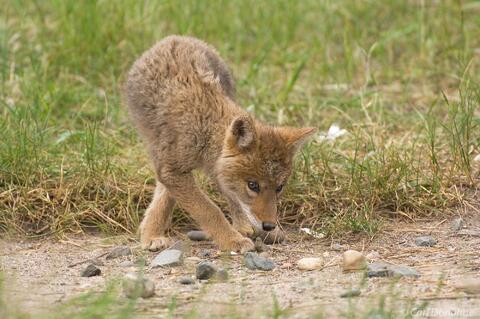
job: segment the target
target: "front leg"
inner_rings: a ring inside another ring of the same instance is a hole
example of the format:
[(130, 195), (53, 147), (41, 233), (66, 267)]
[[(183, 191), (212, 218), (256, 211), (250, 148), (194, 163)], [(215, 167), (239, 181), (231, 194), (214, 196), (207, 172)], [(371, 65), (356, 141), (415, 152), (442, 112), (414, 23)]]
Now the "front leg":
[(229, 199), (228, 200), (229, 206), (230, 216), (232, 220), (233, 228), (237, 230), (241, 234), (246, 237), (253, 238), (255, 232), (253, 227), (237, 203)]
[(198, 223), (203, 230), (207, 232), (217, 245), (223, 250), (238, 251), (242, 253), (254, 250), (254, 243), (249, 239), (244, 237), (230, 225), (220, 209), (202, 192), (196, 184), (192, 174), (191, 173), (183, 174), (172, 174), (170, 170), (163, 170), (169, 172), (160, 175), (159, 178), (163, 185), (167, 188), (169, 192), (175, 199), (178, 205), (190, 214)]

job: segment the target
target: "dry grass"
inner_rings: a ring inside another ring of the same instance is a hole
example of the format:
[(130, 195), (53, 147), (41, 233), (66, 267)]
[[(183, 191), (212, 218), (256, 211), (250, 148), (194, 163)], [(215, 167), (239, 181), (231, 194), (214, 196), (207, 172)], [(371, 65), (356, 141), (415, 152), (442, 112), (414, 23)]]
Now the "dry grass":
[[(125, 73), (136, 57), (158, 39), (173, 33), (194, 35), (213, 43), (232, 66), (238, 82), (239, 101), (261, 119), (278, 124), (313, 125), (325, 132), (334, 122), (350, 133), (331, 142), (313, 141), (298, 158), (296, 170), (281, 206), (282, 218), (286, 224), (308, 224), (328, 232), (355, 231), (371, 233), (380, 227), (383, 216), (409, 218), (445, 214), (458, 208), (474, 206), (479, 169), (474, 159), (480, 152), (479, 105), (480, 7), (476, 2), (383, 1), (379, 2), (282, 1), (257, 3), (249, 1), (207, 2), (185, 1), (181, 7), (174, 1), (152, 2), (120, 1), (65, 1), (37, 2), (9, 0), (5, 3), (0, 16), (0, 232), (26, 232), (33, 236), (79, 230), (93, 225), (107, 231), (134, 232), (152, 193), (153, 177), (142, 146), (130, 124), (121, 103), (120, 87)], [(183, 223), (189, 220), (179, 215), (178, 222)]]

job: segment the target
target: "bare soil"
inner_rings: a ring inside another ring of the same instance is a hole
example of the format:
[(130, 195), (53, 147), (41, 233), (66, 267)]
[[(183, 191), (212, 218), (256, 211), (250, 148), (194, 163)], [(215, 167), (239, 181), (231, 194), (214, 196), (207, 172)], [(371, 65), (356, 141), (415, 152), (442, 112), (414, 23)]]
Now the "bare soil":
[[(336, 317), (349, 311), (362, 312), (377, 306), (382, 296), (389, 296), (386, 301), (390, 306), (405, 309), (410, 305), (412, 298), (417, 306), (424, 301), (429, 303), (430, 312), (417, 313), (419, 317), (443, 318), (447, 313), (457, 314), (456, 318), (480, 316), (480, 295), (469, 295), (455, 288), (456, 283), (471, 276), (479, 277), (480, 265), (480, 237), (460, 235), (453, 232), (449, 220), (417, 221), (413, 223), (391, 222), (384, 227), (382, 232), (370, 238), (352, 235), (336, 239), (327, 238), (317, 239), (296, 231), (288, 232), (288, 242), (270, 247), (269, 256), (278, 266), (271, 272), (253, 271), (246, 268), (243, 263), (243, 256), (219, 253), (211, 242), (191, 242), (183, 236), (188, 247), (184, 266), (155, 269), (145, 268), (145, 275), (156, 283), (156, 296), (139, 302), (138, 311), (140, 317), (148, 317), (167, 313), (167, 306), (176, 298), (175, 316), (179, 316), (194, 311), (203, 317), (207, 314), (218, 316), (234, 311), (256, 317), (271, 316), (274, 302), (291, 317), (302, 318), (318, 313), (325, 313), (329, 317)], [(6, 298), (16, 304), (25, 312), (40, 312), (47, 311), (77, 295), (89, 291), (103, 291), (110, 280), (121, 278), (125, 273), (138, 270), (138, 266), (126, 267), (120, 264), (126, 260), (136, 261), (144, 257), (147, 263), (157, 255), (141, 251), (135, 239), (126, 236), (108, 237), (82, 235), (65, 237), (61, 240), (47, 239), (31, 241), (17, 241), (10, 239), (0, 241), (0, 266), (6, 277)], [(378, 252), (381, 261), (412, 266), (421, 273), (421, 278), (366, 278), (363, 272), (343, 273), (341, 265), (341, 255), (345, 249), (355, 249), (365, 253)], [(229, 275), (228, 282), (197, 282), (193, 285), (181, 285), (177, 280), (183, 276), (194, 276), (196, 264), (201, 260), (210, 260), (220, 267), (227, 268)], [(128, 245), (134, 250), (134, 255), (110, 260), (100, 257), (102, 274), (96, 277), (84, 278), (79, 274), (88, 263), (68, 267), (73, 264), (102, 255), (121, 243)], [(297, 270), (296, 261), (301, 257), (322, 257), (325, 262), (323, 269), (311, 271)], [(414, 238), (421, 235), (432, 235), (438, 242), (434, 247), (415, 247)], [(465, 229), (480, 230), (480, 217), (472, 216), (466, 219)], [(340, 298), (341, 294), (354, 287), (361, 288), (361, 296), (351, 299)], [(342, 244), (342, 250), (335, 250), (333, 244)], [(207, 249), (212, 256), (206, 257), (201, 256)]]

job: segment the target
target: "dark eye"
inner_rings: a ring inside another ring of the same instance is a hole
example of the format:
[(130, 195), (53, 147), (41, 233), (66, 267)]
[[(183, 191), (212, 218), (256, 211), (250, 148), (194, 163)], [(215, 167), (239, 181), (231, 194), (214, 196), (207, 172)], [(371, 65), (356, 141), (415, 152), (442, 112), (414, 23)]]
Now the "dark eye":
[(257, 193), (261, 192), (260, 191), (260, 187), (258, 183), (254, 181), (248, 181), (248, 185), (249, 189)]
[(276, 192), (279, 193), (283, 190), (284, 185), (282, 185), (284, 184), (280, 185), (276, 188)]

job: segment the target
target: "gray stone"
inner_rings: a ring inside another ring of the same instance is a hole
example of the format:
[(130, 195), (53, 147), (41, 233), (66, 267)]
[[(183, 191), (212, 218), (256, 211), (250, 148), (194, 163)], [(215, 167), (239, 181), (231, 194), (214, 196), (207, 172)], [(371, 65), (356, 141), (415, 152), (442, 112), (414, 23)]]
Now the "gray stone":
[(204, 241), (209, 239), (208, 235), (203, 231), (196, 230), (192, 230), (187, 233), (187, 236), (190, 240), (195, 241)]
[(459, 217), (459, 218), (454, 219), (451, 224), (451, 229), (453, 232), (457, 232), (462, 229), (464, 225), (464, 221), (463, 218)]
[(155, 292), (155, 284), (150, 279), (144, 278), (135, 273), (128, 273), (123, 280), (123, 290), (125, 294), (128, 298), (136, 298), (140, 297), (144, 298), (148, 298), (153, 296)]
[(127, 246), (119, 246), (117, 247), (116, 247), (106, 255), (106, 259), (112, 259), (124, 256), (128, 256), (132, 254), (132, 253), (131, 249)]
[(179, 279), (179, 283), (185, 285), (190, 285), (195, 283), (195, 280), (193, 278), (189, 277), (182, 277)]
[(160, 267), (170, 267), (179, 266), (183, 264), (183, 253), (181, 250), (171, 249), (167, 249), (158, 254), (151, 263), (151, 267), (153, 268)]
[(435, 239), (433, 237), (429, 236), (420, 236), (415, 239), (415, 243), (417, 246), (426, 247), (433, 247), (437, 243)]
[(349, 298), (356, 297), (361, 295), (361, 291), (359, 289), (355, 288), (352, 289), (345, 292), (340, 295), (341, 298)]
[(403, 265), (394, 265), (381, 262), (375, 262), (367, 265), (367, 277), (412, 277), (416, 278), (420, 277), (420, 273), (413, 268)]
[(82, 271), (81, 276), (84, 277), (90, 277), (97, 276), (101, 274), (101, 270), (99, 268), (92, 264), (90, 264)]
[(389, 274), (394, 277), (412, 277), (416, 278), (420, 277), (420, 273), (415, 269), (404, 265), (390, 265), (389, 268)]
[(373, 262), (375, 263), (368, 264), (367, 267), (367, 277), (388, 277), (389, 275), (388, 266), (389, 265), (381, 262)]
[(197, 265), (196, 272), (196, 278), (200, 280), (205, 280), (209, 279), (213, 277), (217, 271), (217, 267), (212, 263), (208, 261), (203, 261)]
[(268, 259), (258, 255), (257, 253), (251, 252), (247, 252), (244, 257), (244, 260), (246, 267), (252, 270), (260, 270), (269, 271), (274, 269), (276, 264), (272, 261)]

